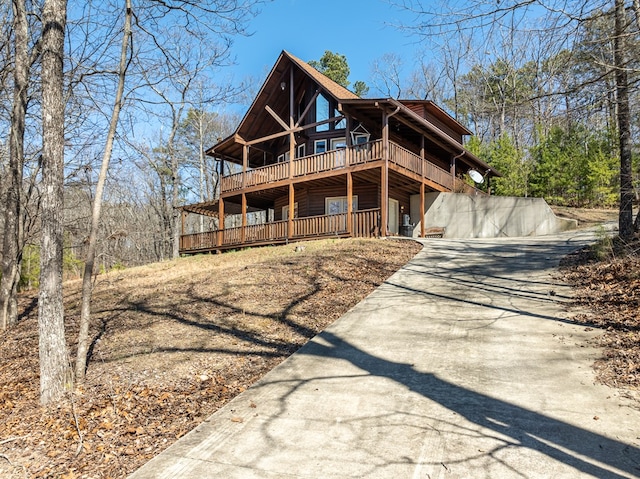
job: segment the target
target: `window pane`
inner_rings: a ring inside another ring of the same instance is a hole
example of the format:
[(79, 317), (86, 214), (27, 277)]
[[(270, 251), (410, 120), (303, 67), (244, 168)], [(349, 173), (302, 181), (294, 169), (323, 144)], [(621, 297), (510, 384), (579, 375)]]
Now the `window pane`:
[[(330, 119), (329, 112), (329, 102), (323, 95), (319, 95), (316, 101), (316, 122), (324, 121)], [(325, 131), (329, 130), (329, 122), (321, 125), (316, 126), (316, 131)]]
[[(336, 123), (334, 128), (337, 129), (345, 129), (346, 127), (346, 118), (343, 118), (343, 119)], [(339, 116), (340, 114), (337, 109), (334, 109), (334, 117)]]

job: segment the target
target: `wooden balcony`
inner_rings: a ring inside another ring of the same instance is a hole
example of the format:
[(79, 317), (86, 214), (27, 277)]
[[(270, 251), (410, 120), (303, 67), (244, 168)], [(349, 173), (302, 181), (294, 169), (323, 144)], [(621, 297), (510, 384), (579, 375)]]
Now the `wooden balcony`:
[(352, 212), (351, 231), (349, 233), (347, 213), (332, 215), (323, 215), (293, 219), (293, 234), (288, 237), (288, 221), (280, 221), (243, 227), (228, 228), (222, 231), (212, 231), (180, 236), (180, 253), (185, 254), (242, 247), (286, 243), (290, 241), (299, 241), (305, 239), (315, 239), (325, 237), (374, 237), (379, 234), (378, 221), (380, 209), (375, 209)]
[[(312, 179), (313, 175), (325, 174), (332, 171), (339, 175), (347, 167), (352, 167), (384, 160), (385, 156), (382, 139), (368, 143), (341, 149), (294, 159), (292, 167), (288, 163), (280, 163), (250, 170), (245, 173), (238, 173), (221, 178), (221, 187), (222, 193), (240, 192), (244, 189), (267, 185), (288, 179), (291, 174), (293, 179)], [(443, 191), (452, 191), (454, 186), (454, 179), (450, 172), (439, 167), (416, 154), (392, 142), (389, 142), (388, 160), (391, 165), (395, 165), (396, 169), (422, 177), (434, 184), (439, 186)]]

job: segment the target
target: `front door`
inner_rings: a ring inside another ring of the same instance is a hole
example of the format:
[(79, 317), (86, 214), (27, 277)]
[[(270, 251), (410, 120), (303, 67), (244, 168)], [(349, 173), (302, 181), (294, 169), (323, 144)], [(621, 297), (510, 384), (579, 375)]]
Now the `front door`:
[(390, 234), (394, 235), (398, 235), (399, 231), (399, 201), (391, 198), (389, 198), (388, 205), (388, 229)]

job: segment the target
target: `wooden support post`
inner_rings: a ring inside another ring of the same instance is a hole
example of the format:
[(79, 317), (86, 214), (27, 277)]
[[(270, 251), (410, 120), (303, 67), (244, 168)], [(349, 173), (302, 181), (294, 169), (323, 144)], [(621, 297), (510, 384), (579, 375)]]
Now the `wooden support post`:
[(217, 237), (216, 246), (222, 246), (224, 238), (224, 229), (225, 225), (224, 216), (224, 201), (221, 196), (218, 201), (218, 230)]
[(349, 171), (347, 171), (347, 206), (347, 231), (350, 236), (354, 236), (353, 233), (353, 188), (352, 173)]
[(289, 209), (288, 213), (287, 236), (288, 239), (292, 238), (294, 234), (293, 227), (293, 220), (295, 212), (295, 195), (294, 186), (291, 182), (289, 185)]
[(183, 210), (182, 209), (181, 216), (181, 231), (179, 243), (179, 251), (183, 249), (183, 243), (184, 239), (183, 238), (185, 234), (185, 224), (187, 213)]
[(385, 238), (388, 234), (388, 206), (389, 200), (388, 181), (389, 169), (388, 171), (389, 139), (389, 118), (386, 112), (383, 112), (382, 125), (382, 133), (383, 153), (384, 163), (381, 167), (381, 198), (380, 202), (381, 216), (380, 235)]
[(247, 214), (247, 207), (246, 194), (242, 192), (242, 212), (241, 210), (242, 218), (241, 239), (241, 243), (244, 244), (246, 239)]
[(425, 226), (424, 222), (425, 210), (425, 185), (424, 181), (425, 175), (425, 166), (426, 161), (425, 154), (425, 139), (424, 135), (421, 135), (420, 154), (422, 159), (421, 166), (422, 180), (420, 186), (420, 237), (425, 237)]
[(295, 125), (294, 118), (295, 107), (294, 102), (295, 102), (294, 93), (294, 72), (293, 65), (290, 69), (289, 92), (289, 126), (290, 130), (289, 137), (289, 179), (293, 178), (294, 174), (294, 166), (295, 150), (296, 146), (295, 141), (295, 136), (294, 129)]
[(242, 187), (245, 188), (246, 184), (246, 177), (248, 166), (248, 145), (244, 144), (243, 143), (242, 150), (243, 159), (242, 172)]
[(426, 163), (425, 154), (425, 139), (424, 135), (421, 135), (420, 154), (421, 159), (422, 157), (421, 168), (421, 175), (424, 179), (425, 175), (425, 161)]
[(222, 196), (222, 179), (224, 176), (224, 159), (220, 157), (219, 162), (219, 170), (218, 175), (217, 188), (218, 198)]
[(425, 237), (425, 185), (423, 181), (420, 186), (420, 237)]

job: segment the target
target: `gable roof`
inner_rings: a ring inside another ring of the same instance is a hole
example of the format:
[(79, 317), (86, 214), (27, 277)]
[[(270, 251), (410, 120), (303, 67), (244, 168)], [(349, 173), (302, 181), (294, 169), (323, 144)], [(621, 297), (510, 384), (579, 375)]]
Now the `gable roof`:
[[(282, 132), (282, 127), (270, 114), (264, 114), (267, 105), (283, 120), (289, 120), (289, 85), (291, 77), (291, 68), (294, 67), (294, 84), (299, 86), (310, 80), (320, 88), (326, 94), (333, 97), (337, 101), (359, 99), (357, 95), (330, 79), (303, 61), (283, 49), (249, 108), (233, 134), (218, 143), (207, 150), (206, 154), (213, 155), (235, 160), (241, 156), (241, 146), (239, 142)], [(282, 83), (288, 86), (284, 89), (280, 87)]]
[(307, 63), (301, 60), (288, 52), (283, 50), (282, 55), (285, 55), (301, 69), (317, 82), (324, 90), (333, 96), (336, 100), (351, 99), (358, 99), (360, 97), (346, 88), (330, 79)]

